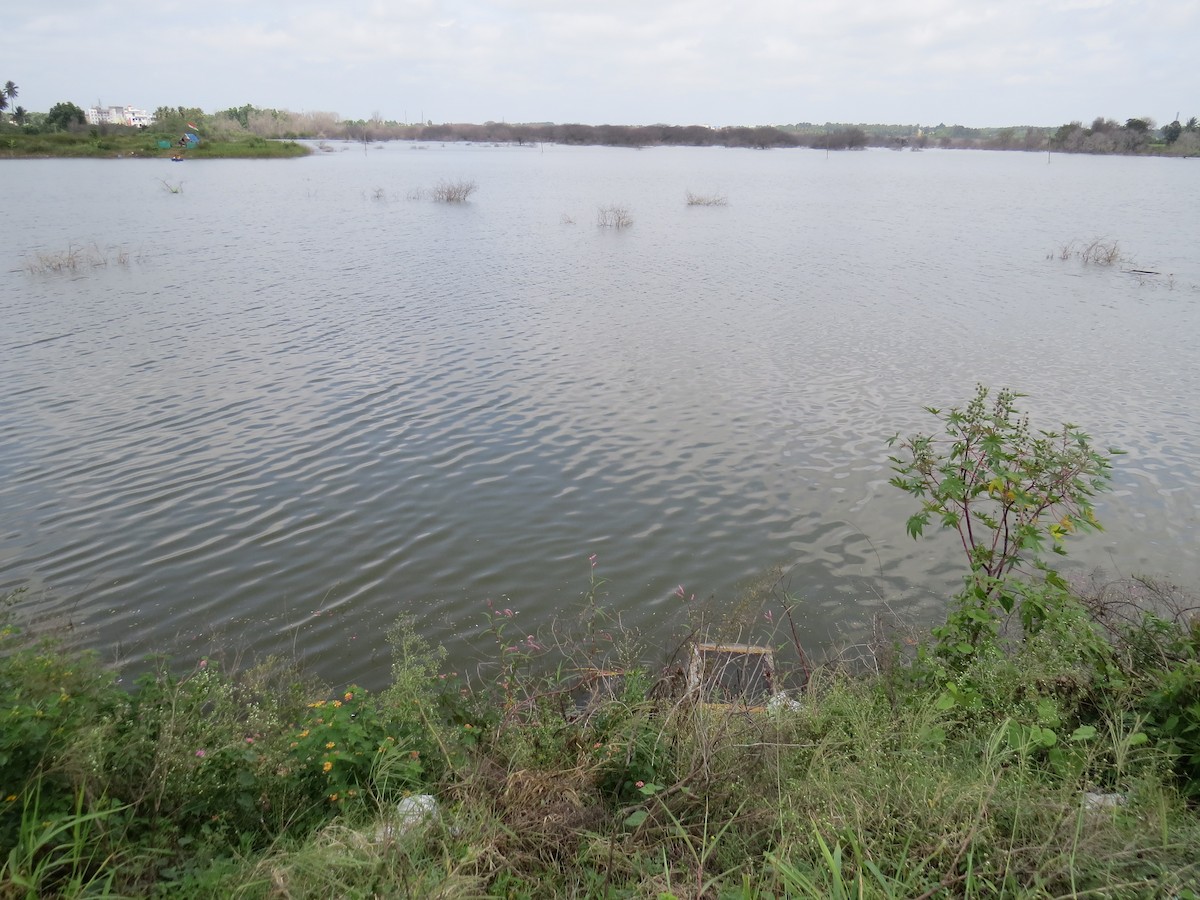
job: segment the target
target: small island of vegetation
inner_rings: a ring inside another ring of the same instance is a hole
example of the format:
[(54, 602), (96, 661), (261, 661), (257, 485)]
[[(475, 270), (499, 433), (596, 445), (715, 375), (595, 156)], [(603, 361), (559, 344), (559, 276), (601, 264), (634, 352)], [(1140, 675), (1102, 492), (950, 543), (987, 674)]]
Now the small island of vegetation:
[[(47, 113), (31, 113), (18, 106), (7, 117), (0, 112), (0, 158), (20, 159), (39, 158), (162, 158), (179, 159), (260, 158), (293, 158), (307, 155), (311, 150), (293, 140), (271, 139), (246, 131), (210, 130), (200, 125), (210, 120), (195, 110), (160, 110), (150, 125), (89, 124), (83, 109), (70, 102), (60, 102)], [(0, 110), (4, 109), (17, 92), (16, 86), (9, 82), (11, 91), (0, 89)]]

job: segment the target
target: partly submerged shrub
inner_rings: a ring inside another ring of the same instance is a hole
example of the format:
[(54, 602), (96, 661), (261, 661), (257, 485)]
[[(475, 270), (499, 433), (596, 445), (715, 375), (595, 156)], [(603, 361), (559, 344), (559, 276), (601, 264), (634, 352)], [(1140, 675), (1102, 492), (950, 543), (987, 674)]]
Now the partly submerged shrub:
[(620, 205), (609, 205), (598, 208), (597, 221), (598, 226), (619, 229), (630, 227), (633, 223), (633, 218), (628, 208)]
[(469, 198), (479, 187), (474, 180), (460, 179), (453, 181), (439, 181), (431, 191), (430, 196), (435, 202), (454, 203), (466, 202)]

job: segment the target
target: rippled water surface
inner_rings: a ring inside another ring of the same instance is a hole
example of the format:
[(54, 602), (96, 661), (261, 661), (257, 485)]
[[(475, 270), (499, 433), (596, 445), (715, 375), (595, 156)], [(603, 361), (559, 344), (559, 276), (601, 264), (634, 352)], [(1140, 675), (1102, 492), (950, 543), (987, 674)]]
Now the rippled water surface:
[[(782, 565), (811, 645), (857, 634), (883, 606), (930, 621), (962, 573), (949, 533), (914, 544), (903, 530), (913, 504), (887, 485), (886, 437), (927, 424), (920, 406), (966, 401), (978, 380), (1023, 390), (1038, 424), (1071, 420), (1127, 452), (1098, 511), (1108, 531), (1072, 543), (1074, 569), (1157, 574), (1200, 585), (1196, 530), (1200, 491), (1200, 250), (1200, 161), (927, 151), (923, 153), (458, 146), (339, 146), (299, 161), (4, 161), (0, 305), (0, 587), (28, 586), (27, 609), (63, 623), (110, 659), (164, 651), (187, 658), (219, 646), (300, 653), (327, 678), (377, 685), (387, 675), (386, 627), (403, 611), (465, 662), (487, 653), (483, 611), (489, 598), (517, 611), (518, 630), (531, 633), (577, 608), (595, 553), (603, 600), (629, 625), (665, 642), (685, 618), (675, 587), (729, 607), (747, 580)], [(1062, 244), (1095, 238), (1118, 240), (1126, 261), (1107, 268), (1058, 258)], [(443, 205), (418, 196), (444, 179), (478, 183), (468, 204)], [(624, 205), (635, 223), (621, 231), (596, 227), (598, 206)], [(727, 206), (687, 207), (686, 191), (724, 194)], [(74, 249), (81, 264), (71, 272), (44, 266)]]

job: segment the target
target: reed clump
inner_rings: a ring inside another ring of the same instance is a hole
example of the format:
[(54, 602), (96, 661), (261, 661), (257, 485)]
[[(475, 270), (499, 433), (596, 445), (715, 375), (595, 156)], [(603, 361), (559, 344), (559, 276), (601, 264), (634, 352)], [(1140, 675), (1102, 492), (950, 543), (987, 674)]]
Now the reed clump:
[(1072, 240), (1060, 246), (1057, 254), (1060, 259), (1065, 260), (1075, 258), (1085, 263), (1103, 266), (1110, 266), (1123, 260), (1118, 242), (1114, 240), (1102, 239), (1094, 239), (1089, 241)]
[(24, 267), (27, 272), (34, 275), (67, 273), (73, 274), (110, 265), (128, 266), (133, 258), (131, 252), (123, 246), (103, 248), (94, 243), (86, 246), (69, 245), (65, 250), (41, 252), (26, 257)]
[(706, 194), (696, 193), (689, 190), (686, 193), (686, 205), (691, 206), (714, 207), (722, 207), (728, 205), (728, 199), (724, 194), (718, 193), (710, 193)]

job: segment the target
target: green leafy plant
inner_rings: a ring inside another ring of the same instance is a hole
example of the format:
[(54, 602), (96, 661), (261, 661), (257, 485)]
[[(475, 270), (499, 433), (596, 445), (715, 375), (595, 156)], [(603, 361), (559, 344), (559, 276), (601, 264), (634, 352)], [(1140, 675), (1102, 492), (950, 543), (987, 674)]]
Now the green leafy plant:
[[(1101, 529), (1091, 501), (1108, 484), (1115, 450), (1097, 451), (1088, 435), (1069, 422), (1056, 431), (1032, 430), (1027, 416), (1016, 409), (1016, 402), (1022, 395), (1002, 388), (989, 403), (990, 389), (980, 384), (966, 408), (924, 408), (942, 423), (939, 432), (889, 440), (898, 453), (889, 457), (895, 475), (889, 483), (921, 501), (921, 508), (907, 520), (908, 534), (917, 539), (932, 522), (956, 530), (969, 567), (965, 588), (948, 625), (954, 626), (937, 634), (941, 650), (967, 656), (996, 633), (1001, 616), (1018, 610), (1027, 632), (1035, 632), (1067, 601), (1066, 585), (1044, 561), (1044, 550), (1065, 555), (1064, 541), (1071, 533)], [(1012, 576), (1031, 574), (1031, 570), (1041, 573), (1043, 581), (1033, 584)]]
[(310, 703), (291, 744), (293, 758), (300, 774), (333, 804), (356, 797), (370, 784), (373, 771), (377, 771), (381, 758), (388, 761), (386, 787), (400, 790), (417, 787), (421, 782), (422, 771), (421, 752), (408, 729), (397, 723), (384, 722), (380, 705), (361, 688), (351, 686), (341, 697), (330, 700), (320, 700)]
[(1142, 708), (1148, 717), (1147, 730), (1172, 757), (1185, 794), (1192, 799), (1200, 798), (1200, 659), (1192, 658), (1154, 674), (1152, 690), (1142, 702)]

